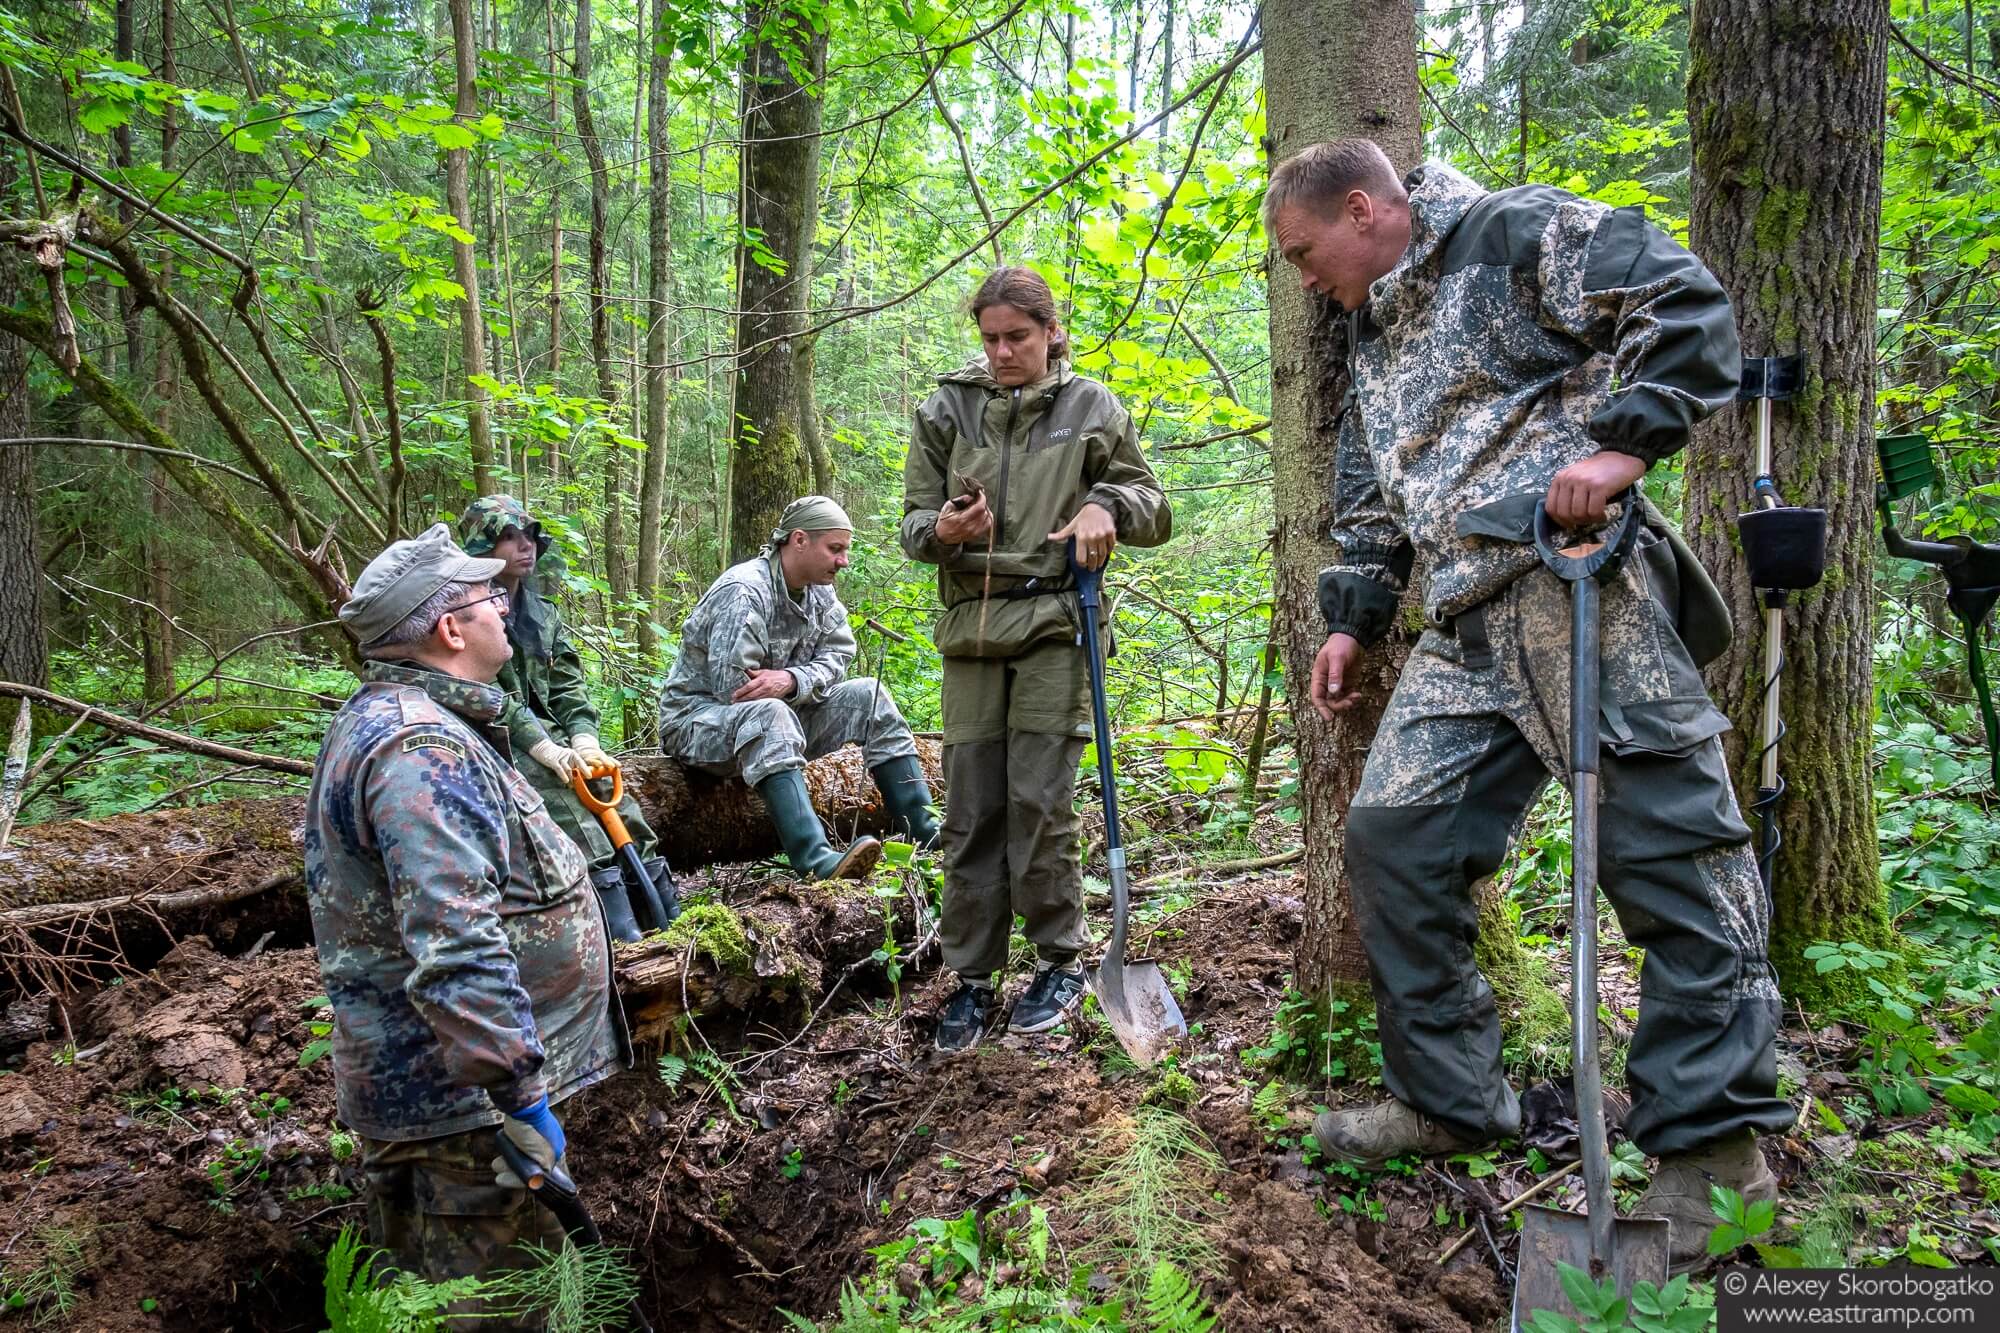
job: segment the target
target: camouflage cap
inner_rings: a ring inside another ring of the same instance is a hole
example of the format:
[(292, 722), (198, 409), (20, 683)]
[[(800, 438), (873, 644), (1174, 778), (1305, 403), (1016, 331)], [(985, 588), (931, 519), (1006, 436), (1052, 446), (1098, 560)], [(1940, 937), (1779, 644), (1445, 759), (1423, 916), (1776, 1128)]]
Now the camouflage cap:
[(370, 562), (355, 582), (353, 593), (338, 613), (345, 629), (364, 647), (399, 626), (417, 607), (450, 583), (483, 583), (495, 577), (504, 568), (504, 561), (471, 557), (453, 542), (449, 528), (441, 521), (419, 536), (393, 543)]
[(532, 518), (521, 502), (512, 496), (496, 494), (479, 498), (461, 515), (458, 526), (459, 538), (467, 554), (478, 556), (490, 551), (509, 527), (518, 529), (535, 541), (537, 558), (546, 553), (551, 539), (544, 534), (539, 523)]

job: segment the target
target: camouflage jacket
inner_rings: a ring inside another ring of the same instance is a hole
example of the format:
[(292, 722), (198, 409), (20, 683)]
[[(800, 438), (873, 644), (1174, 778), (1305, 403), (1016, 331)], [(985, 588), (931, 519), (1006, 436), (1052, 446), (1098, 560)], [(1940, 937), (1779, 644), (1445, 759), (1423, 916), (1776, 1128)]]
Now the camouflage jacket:
[(1739, 346), (1727, 296), (1700, 261), (1645, 219), (1642, 208), (1615, 209), (1544, 185), (1488, 193), (1449, 167), (1430, 163), (1409, 177), (1413, 238), (1395, 268), (1371, 286), (1369, 303), (1349, 317), (1351, 388), (1339, 421), (1332, 532), (1343, 558), (1320, 576), (1320, 600), (1329, 628), (1371, 644), (1387, 632), (1416, 553), (1426, 562), (1425, 612), (1434, 624), (1483, 601), (1539, 562), (1531, 546), (1521, 545), (1520, 520), (1560, 469), (1608, 448), (1655, 463), (1685, 446), (1692, 424), (1734, 398), (1740, 374)]
[[(1172, 532), (1171, 508), (1142, 453), (1132, 417), (1109, 390), (1058, 361), (1041, 381), (1008, 390), (992, 379), (983, 355), (948, 375), (918, 409), (906, 465), (900, 542), (907, 556), (939, 566), (939, 590), (944, 609), (934, 636), (946, 656), (1009, 656), (1040, 640), (1073, 634), (1072, 597), (1020, 595), (1032, 581), (1068, 586), (1065, 551), (1046, 537), (1067, 524), (1086, 501), (1100, 504), (1114, 516), (1120, 542), (1141, 548), (1163, 544)], [(959, 474), (978, 480), (986, 490), (995, 525), (993, 544), (942, 545), (934, 534), (944, 502), (961, 493)], [(981, 605), (991, 574), (990, 593), (982, 630)]]
[(489, 1124), (546, 1093), (554, 1102), (609, 1075), (617, 1055), (606, 935), (583, 855), (546, 813), (541, 795), (507, 762), (500, 690), (413, 666), (370, 663), (360, 687), (335, 716), (315, 767), (305, 823), (306, 882), (320, 967), (334, 1019), (332, 1056), (340, 1118), (358, 1133), (384, 1141), (436, 1137)]
[(535, 574), (523, 579), (510, 604), (506, 619), (508, 638), (515, 652), (494, 683), (521, 707), (510, 709), (505, 719), (515, 751), (523, 755), (543, 736), (552, 734), (560, 741), (579, 734), (598, 735), (599, 720), (579, 656), (566, 631), (561, 612), (545, 591), (555, 581), (539, 567)]
[(663, 730), (693, 709), (731, 701), (731, 695), (745, 683), (751, 669), (785, 669), (795, 678), (795, 690), (785, 701), (797, 707), (817, 703), (844, 679), (857, 647), (846, 610), (830, 586), (806, 587), (802, 601), (795, 600), (785, 583), (777, 554), (758, 555), (725, 571), (708, 589), (682, 626), (680, 650), (661, 698), (660, 715)]

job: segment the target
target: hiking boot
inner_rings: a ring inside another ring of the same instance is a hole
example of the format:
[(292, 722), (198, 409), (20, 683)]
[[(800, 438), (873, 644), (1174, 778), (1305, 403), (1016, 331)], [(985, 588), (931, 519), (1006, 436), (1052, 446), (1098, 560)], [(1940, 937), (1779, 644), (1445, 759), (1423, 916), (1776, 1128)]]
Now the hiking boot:
[(1673, 1275), (1689, 1271), (1707, 1260), (1707, 1240), (1718, 1222), (1711, 1205), (1711, 1187), (1720, 1186), (1735, 1191), (1748, 1203), (1777, 1200), (1778, 1182), (1766, 1164), (1751, 1131), (1745, 1130), (1688, 1152), (1662, 1155), (1650, 1185), (1633, 1208), (1633, 1217), (1665, 1217), (1670, 1225), (1670, 1268)]
[(764, 800), (793, 869), (806, 879), (865, 879), (881, 856), (881, 843), (873, 837), (860, 837), (839, 853), (829, 845), (818, 812), (814, 809), (805, 785), (802, 769), (786, 769), (769, 774), (755, 785)]
[(1514, 1112), (1513, 1127), (1488, 1139), (1465, 1139), (1400, 1101), (1392, 1099), (1368, 1107), (1320, 1113), (1314, 1121), (1312, 1133), (1324, 1156), (1371, 1168), (1380, 1167), (1391, 1158), (1408, 1153), (1436, 1156), (1479, 1151), (1500, 1139), (1518, 1133), (1518, 1108)]
[(931, 806), (932, 799), (917, 756), (909, 755), (888, 760), (875, 766), (871, 772), (889, 814), (891, 834), (909, 841), (920, 850), (936, 845), (941, 829)]
[(1080, 1006), (1085, 988), (1085, 981), (1081, 966), (1073, 962), (1063, 966), (1046, 966), (1038, 971), (1027, 989), (1014, 1006), (1009, 1025), (1010, 1033), (1031, 1034), (1051, 1030), (1068, 1020)]
[(948, 1000), (935, 1032), (934, 1043), (938, 1051), (948, 1053), (962, 1052), (976, 1046), (982, 1038), (990, 1022), (994, 1005), (995, 990), (990, 984), (963, 982)]
[(602, 906), (607, 932), (614, 941), (631, 942), (641, 939), (642, 933), (636, 922), (623, 870), (615, 865), (590, 871), (590, 880)]

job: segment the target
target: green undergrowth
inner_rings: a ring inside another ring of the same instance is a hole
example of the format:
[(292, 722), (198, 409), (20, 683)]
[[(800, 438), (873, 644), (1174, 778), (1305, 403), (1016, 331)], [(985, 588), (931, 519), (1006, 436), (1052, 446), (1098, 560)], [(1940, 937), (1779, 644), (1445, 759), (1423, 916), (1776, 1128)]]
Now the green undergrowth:
[(1057, 1202), (1021, 1194), (988, 1211), (912, 1221), (905, 1235), (869, 1251), (875, 1266), (866, 1277), (843, 1284), (835, 1310), (819, 1322), (785, 1310), (792, 1328), (821, 1333), (968, 1333), (974, 1330), (1104, 1330), (1108, 1333), (1207, 1333), (1217, 1325), (1200, 1284), (1220, 1276), (1220, 1256), (1212, 1235), (1222, 1207), (1218, 1187), (1225, 1166), (1192, 1123), (1170, 1109), (1143, 1105), (1080, 1154), (1077, 1186)]
[(435, 1283), (387, 1269), (381, 1253), (365, 1245), (354, 1227), (344, 1227), (327, 1255), (324, 1280), (325, 1312), (329, 1333), (438, 1333), (461, 1322), (446, 1319), (452, 1306), (475, 1302), (485, 1318), (528, 1317), (553, 1333), (586, 1333), (623, 1326), (638, 1287), (636, 1275), (620, 1254), (601, 1246), (579, 1247), (566, 1242), (558, 1252), (523, 1245), (530, 1265), (489, 1275)]

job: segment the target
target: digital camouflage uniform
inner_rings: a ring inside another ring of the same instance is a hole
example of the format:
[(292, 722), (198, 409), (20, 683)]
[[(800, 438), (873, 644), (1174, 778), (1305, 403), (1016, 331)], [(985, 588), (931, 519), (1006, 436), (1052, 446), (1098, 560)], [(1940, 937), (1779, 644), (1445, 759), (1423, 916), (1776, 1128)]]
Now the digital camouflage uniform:
[(608, 942), (579, 848), (548, 818), (542, 797), (508, 762), (501, 690), (421, 668), (371, 662), (359, 689), (336, 714), (321, 750), (308, 798), (304, 841), (307, 888), (320, 967), (333, 1018), (332, 1057), (339, 1115), (362, 1139), (372, 1234), (402, 1265), (433, 1279), (483, 1272), (520, 1261), (510, 1248), (518, 1238), (546, 1245), (561, 1239), (526, 1190), (500, 1187), (489, 1164), (502, 1111), (566, 1098), (612, 1073), (620, 1048), (611, 1014)]
[[(1039, 382), (1002, 388), (981, 356), (948, 375), (918, 409), (906, 466), (901, 543), (909, 557), (939, 566), (940, 617), (933, 633), (943, 660), (946, 879), (941, 934), (944, 962), (963, 977), (986, 979), (1003, 966), (1015, 914), (1044, 964), (1066, 965), (1087, 946), (1074, 797), (1077, 766), (1092, 729), (1087, 666), (1081, 652), (1081, 618), (1063, 546), (1046, 540), (1090, 501), (1111, 512), (1121, 544), (1143, 547), (1161, 545), (1171, 533), (1171, 510), (1139, 447), (1136, 425), (1109, 390), (1058, 360)], [(992, 544), (942, 545), (934, 535), (943, 504), (963, 491), (961, 473), (984, 486), (995, 524)]]
[[(471, 556), (487, 556), (507, 528), (514, 527), (535, 537), (541, 562), (510, 599), (506, 622), (514, 655), (495, 682), (514, 702), (505, 719), (520, 769), (543, 795), (550, 815), (585, 852), (592, 870), (609, 870), (617, 865), (614, 851), (599, 819), (584, 807), (567, 781), (528, 755), (532, 746), (547, 737), (562, 745), (578, 734), (598, 735), (599, 720), (580, 659), (565, 629), (561, 612), (548, 592), (556, 584), (558, 556), (546, 556), (549, 540), (521, 504), (510, 496), (487, 496), (470, 505), (459, 521), (460, 545)], [(616, 807), (643, 861), (657, 857), (657, 839), (635, 799), (627, 792)], [(595, 789), (608, 796), (608, 778)]]
[[(916, 754), (914, 740), (888, 689), (873, 678), (845, 679), (856, 648), (847, 613), (831, 586), (809, 586), (796, 599), (784, 582), (780, 557), (768, 550), (727, 570), (712, 584), (683, 624), (680, 650), (660, 701), (660, 745), (664, 752), (713, 772), (738, 775), (752, 787), (781, 770), (797, 768), (850, 742), (862, 744), (867, 767)], [(731, 695), (757, 670), (788, 670), (796, 683), (786, 698), (731, 702)]]
[[(1655, 463), (1684, 446), (1692, 423), (1733, 398), (1741, 364), (1727, 297), (1701, 263), (1631, 209), (1616, 210), (1540, 185), (1489, 194), (1448, 168), (1430, 165), (1411, 175), (1412, 244), (1350, 323), (1353, 391), (1340, 420), (1334, 531), (1344, 558), (1320, 578), (1327, 628), (1372, 644), (1386, 633), (1416, 553), (1424, 557), (1426, 630), (1408, 661), (1371, 749), (1344, 833), (1353, 899), (1372, 967), (1388, 1091), (1461, 1137), (1476, 1141), (1511, 1132), (1519, 1114), (1500, 1067), (1501, 1034), (1490, 990), (1473, 963), (1476, 912), (1471, 885), (1498, 868), (1515, 825), (1566, 760), (1569, 622), (1567, 593), (1528, 544), (1534, 504), (1560, 469), (1609, 448)], [(1602, 880), (1630, 942), (1644, 949), (1640, 1017), (1629, 1054), (1630, 1136), (1647, 1153), (1682, 1152), (1744, 1129), (1779, 1130), (1794, 1117), (1774, 1093), (1778, 992), (1766, 955), (1767, 907), (1717, 739), (1729, 724), (1705, 694), (1690, 642), (1705, 661), (1727, 641), (1707, 578), (1651, 508), (1637, 554), (1602, 592)]]

